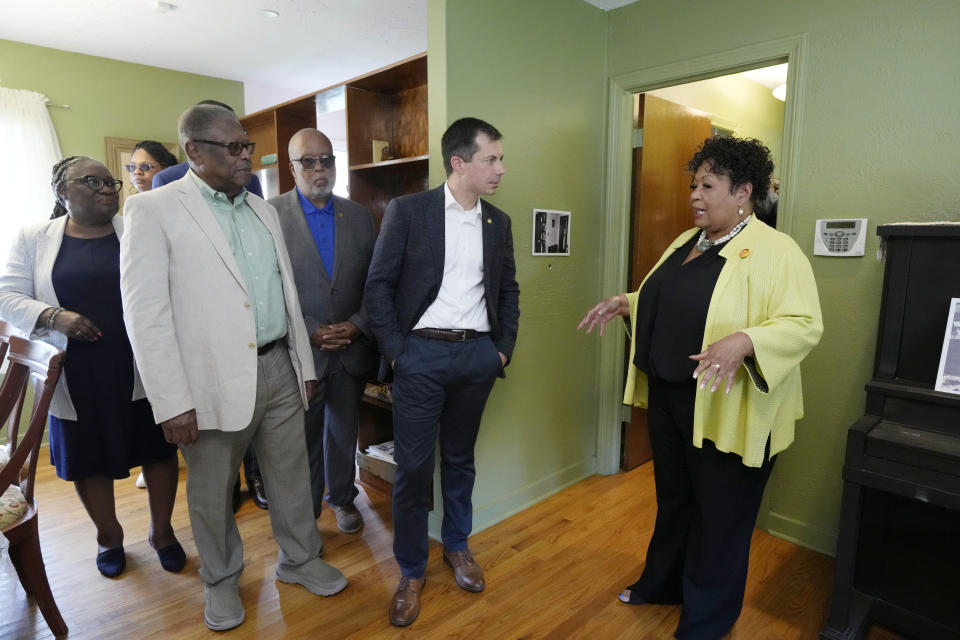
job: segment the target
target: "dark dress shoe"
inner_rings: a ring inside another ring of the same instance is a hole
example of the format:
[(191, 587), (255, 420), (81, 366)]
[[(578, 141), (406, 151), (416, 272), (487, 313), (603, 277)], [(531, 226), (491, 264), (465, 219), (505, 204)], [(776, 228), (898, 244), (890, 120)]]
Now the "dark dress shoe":
[(241, 481), (238, 473), (233, 489), (232, 498), (232, 504), (233, 512), (236, 513), (239, 509), (242, 501), (241, 492)]
[(266, 497), (262, 478), (258, 476), (254, 477), (248, 475), (246, 478), (247, 487), (253, 502), (256, 506), (267, 511), (268, 507), (267, 497)]
[(412, 624), (418, 616), (420, 609), (420, 594), (425, 584), (425, 577), (418, 579), (402, 577), (392, 597), (389, 613), (389, 619), (392, 625), (402, 627)]
[(451, 551), (444, 549), (443, 554), (444, 561), (453, 568), (456, 582), (462, 589), (472, 592), (479, 592), (484, 590), (485, 584), (482, 570), (473, 558), (469, 550)]
[(96, 560), (97, 566), (102, 575), (111, 578), (121, 575), (125, 569), (126, 564), (125, 559), (125, 553), (123, 547), (107, 549), (98, 552)]

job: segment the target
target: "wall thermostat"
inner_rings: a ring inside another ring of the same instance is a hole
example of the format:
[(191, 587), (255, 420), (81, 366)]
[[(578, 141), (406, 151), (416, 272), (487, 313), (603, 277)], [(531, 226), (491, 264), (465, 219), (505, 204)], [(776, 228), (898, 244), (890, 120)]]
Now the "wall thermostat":
[(841, 257), (864, 256), (865, 239), (868, 219), (818, 219), (816, 223), (814, 241), (814, 255)]

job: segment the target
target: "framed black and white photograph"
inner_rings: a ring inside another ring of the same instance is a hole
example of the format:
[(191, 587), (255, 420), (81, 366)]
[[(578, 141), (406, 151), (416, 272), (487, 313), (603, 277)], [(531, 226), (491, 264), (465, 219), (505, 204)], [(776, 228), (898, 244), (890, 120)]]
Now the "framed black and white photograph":
[(949, 313), (947, 320), (941, 355), (935, 388), (938, 391), (960, 394), (960, 298), (952, 298)]
[(570, 256), (570, 225), (571, 213), (567, 211), (562, 211), (543, 209), (533, 209), (532, 244), (532, 256)]

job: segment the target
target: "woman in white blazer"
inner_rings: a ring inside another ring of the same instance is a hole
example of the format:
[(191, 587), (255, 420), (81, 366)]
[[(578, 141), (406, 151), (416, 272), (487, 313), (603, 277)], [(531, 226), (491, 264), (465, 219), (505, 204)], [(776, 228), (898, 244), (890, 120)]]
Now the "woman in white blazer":
[(39, 338), (67, 352), (64, 368), (50, 406), (50, 455), (59, 477), (73, 482), (79, 497), (97, 529), (97, 567), (107, 577), (116, 577), (125, 570), (124, 533), (116, 514), (113, 480), (128, 477), (130, 468), (142, 466), (147, 483), (151, 516), (149, 543), (156, 549), (164, 570), (181, 571), (186, 558), (170, 524), (178, 478), (176, 447), (167, 443), (155, 422), (138, 375), (123, 320), (119, 281), (119, 237), (122, 233), (122, 219), (117, 215), (120, 181), (115, 181), (104, 165), (85, 156), (71, 156), (54, 165), (52, 185), (57, 201), (50, 221), (22, 228), (14, 242), (0, 280), (0, 316), (32, 338)]

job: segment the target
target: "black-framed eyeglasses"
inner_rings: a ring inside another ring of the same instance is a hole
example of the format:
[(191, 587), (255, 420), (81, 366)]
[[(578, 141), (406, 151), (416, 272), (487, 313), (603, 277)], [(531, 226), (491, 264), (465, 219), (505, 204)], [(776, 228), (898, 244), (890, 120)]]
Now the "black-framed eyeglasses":
[(65, 180), (64, 182), (70, 182), (83, 181), (88, 188), (95, 192), (99, 192), (105, 187), (116, 193), (120, 192), (122, 188), (123, 182), (112, 178), (106, 179), (91, 175)]
[(256, 145), (256, 142), (242, 142), (236, 141), (227, 143), (209, 140), (196, 139), (192, 142), (208, 144), (225, 148), (228, 153), (233, 156), (239, 156), (243, 150), (247, 150), (252, 155)]
[(134, 173), (139, 167), (139, 170), (145, 173), (151, 171), (154, 167), (158, 167), (160, 163), (150, 163), (142, 162), (140, 163), (131, 163), (124, 165), (124, 169), (130, 173)]
[(293, 162), (299, 162), (306, 171), (314, 170), (318, 163), (324, 168), (329, 169), (335, 166), (335, 155), (323, 155), (319, 157), (320, 158), (307, 156), (297, 159), (292, 159)]

